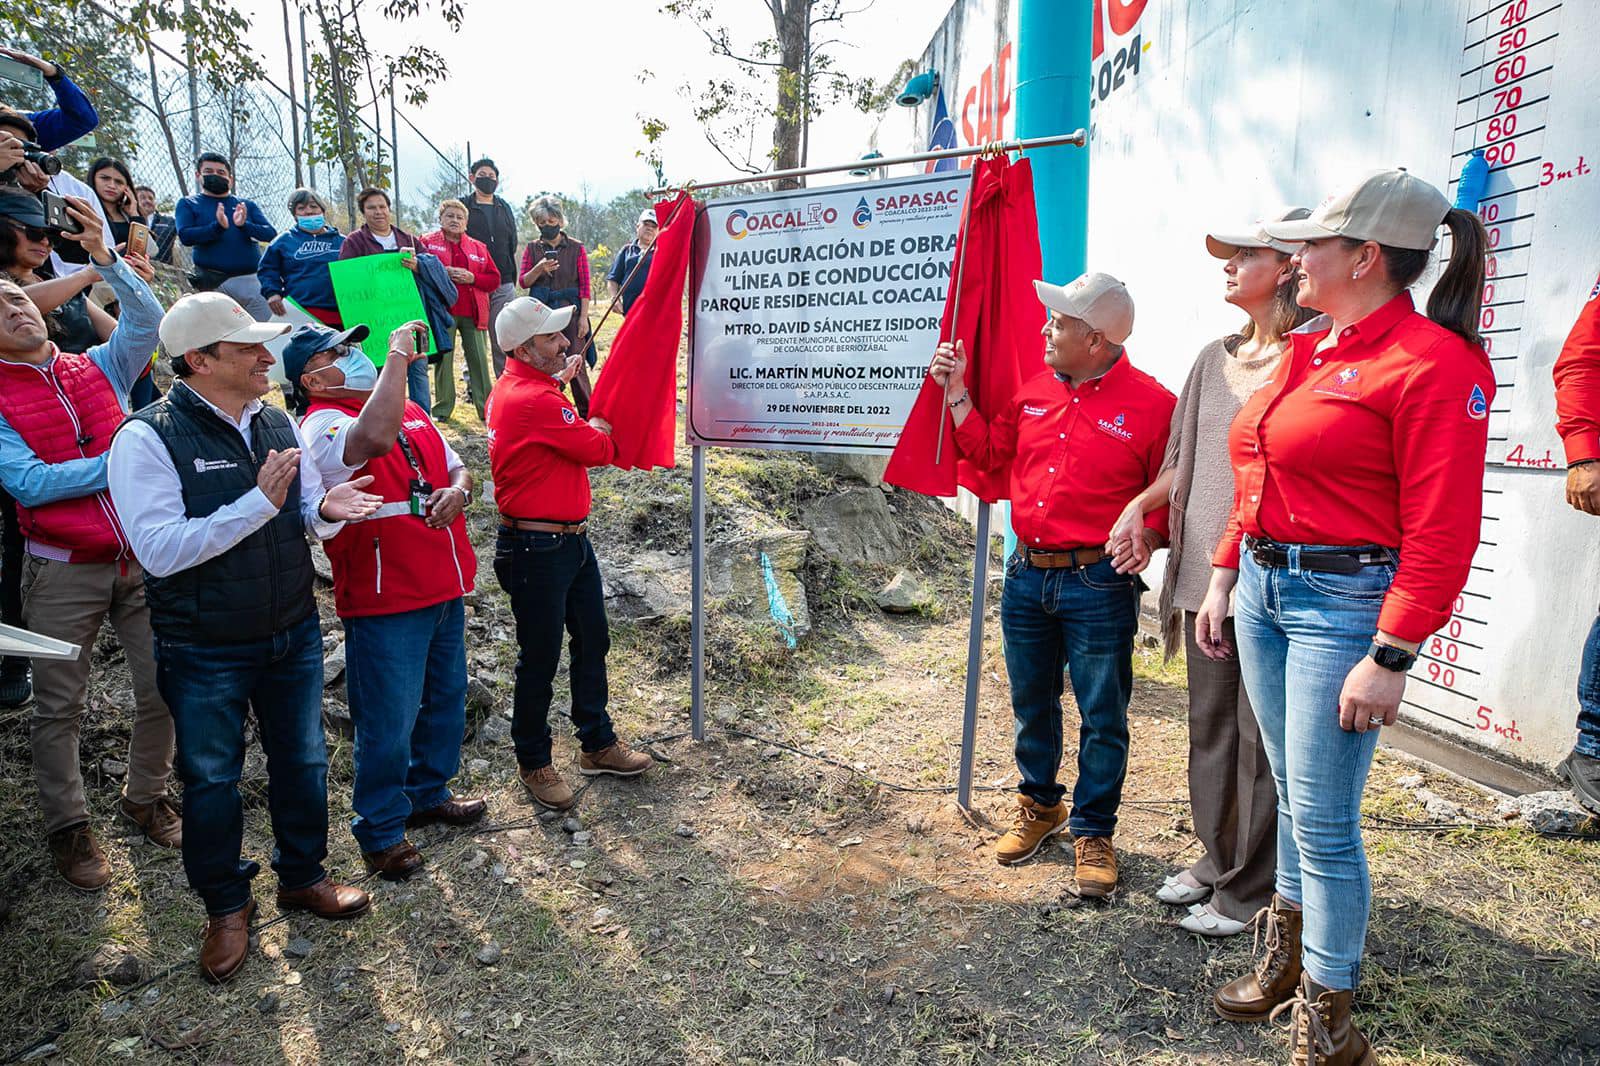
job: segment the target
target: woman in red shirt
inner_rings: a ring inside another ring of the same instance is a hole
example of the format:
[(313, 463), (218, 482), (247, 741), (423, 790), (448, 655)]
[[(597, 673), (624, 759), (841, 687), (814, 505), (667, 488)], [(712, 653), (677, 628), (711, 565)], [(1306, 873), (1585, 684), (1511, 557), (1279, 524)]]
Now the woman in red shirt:
[[(1349, 1020), (1371, 900), (1360, 830), (1360, 800), (1381, 726), (1393, 723), (1420, 642), (1446, 621), (1466, 579), (1479, 536), (1482, 476), (1494, 375), (1477, 336), (1487, 239), (1476, 215), (1452, 208), (1438, 190), (1403, 170), (1379, 171), (1323, 203), (1307, 220), (1266, 224), (1267, 236), (1298, 243), (1299, 302), (1325, 314), (1291, 334), (1291, 349), (1269, 381), (1246, 401), (1228, 434), (1235, 474), (1234, 512), (1216, 554), (1210, 587), (1196, 619), (1195, 639), (1202, 652), (1219, 659), (1229, 651), (1223, 633), (1230, 591), (1241, 667), (1275, 779), (1279, 808), (1277, 905), (1269, 911), (1268, 951), (1255, 970), (1217, 991), (1214, 1007), (1230, 1021), (1263, 1020), (1281, 1004), (1293, 1001), (1295, 1060), (1342, 1066), (1376, 1064), (1369, 1044)], [(1439, 225), (1450, 227), (1452, 256), (1429, 297), (1427, 318), (1415, 311), (1408, 290), (1428, 265)]]

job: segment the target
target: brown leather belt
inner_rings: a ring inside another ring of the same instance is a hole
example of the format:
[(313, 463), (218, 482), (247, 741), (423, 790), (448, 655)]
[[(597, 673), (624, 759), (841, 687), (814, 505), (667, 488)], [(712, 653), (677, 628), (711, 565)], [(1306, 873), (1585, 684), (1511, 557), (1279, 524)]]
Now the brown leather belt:
[(586, 520), (573, 523), (562, 523), (551, 521), (513, 518), (502, 514), (500, 520), (502, 528), (513, 530), (575, 535), (586, 533)]
[(1083, 569), (1100, 561), (1107, 556), (1101, 547), (1080, 547), (1072, 549), (1055, 549), (1049, 550), (1027, 549), (1027, 560), (1030, 565), (1044, 569)]

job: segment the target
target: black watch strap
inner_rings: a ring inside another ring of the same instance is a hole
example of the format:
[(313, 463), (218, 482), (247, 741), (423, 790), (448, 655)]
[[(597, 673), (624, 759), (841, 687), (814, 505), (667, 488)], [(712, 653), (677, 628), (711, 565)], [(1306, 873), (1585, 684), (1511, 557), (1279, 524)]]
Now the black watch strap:
[(1407, 672), (1415, 663), (1418, 657), (1416, 653), (1374, 641), (1369, 647), (1368, 656), (1380, 667), (1395, 672)]

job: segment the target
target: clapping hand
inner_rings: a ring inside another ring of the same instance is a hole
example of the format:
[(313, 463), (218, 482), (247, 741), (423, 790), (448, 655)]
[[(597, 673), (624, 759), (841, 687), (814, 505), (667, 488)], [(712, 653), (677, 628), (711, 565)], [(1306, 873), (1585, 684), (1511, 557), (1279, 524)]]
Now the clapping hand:
[(276, 509), (281, 509), (286, 501), (288, 490), (298, 473), (300, 452), (299, 448), (290, 448), (282, 451), (271, 449), (258, 471), (257, 486)]
[(320, 512), (324, 519), (331, 522), (343, 521), (347, 522), (360, 521), (368, 517), (382, 505), (381, 497), (363, 490), (374, 481), (373, 475), (365, 475), (335, 486), (327, 491), (320, 506)]
[(232, 221), (235, 226), (242, 226), (246, 224), (248, 217), (248, 209), (246, 204), (242, 200), (235, 205), (232, 214)]
[(225, 229), (229, 227), (229, 220), (228, 215), (223, 205), (219, 202), (216, 207), (216, 217), (218, 225)]

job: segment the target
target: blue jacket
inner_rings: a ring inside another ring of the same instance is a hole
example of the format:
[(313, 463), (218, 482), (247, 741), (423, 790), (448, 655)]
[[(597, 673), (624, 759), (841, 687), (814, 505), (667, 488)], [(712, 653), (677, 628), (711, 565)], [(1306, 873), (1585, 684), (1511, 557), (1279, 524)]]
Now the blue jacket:
[(309, 233), (297, 227), (275, 237), (261, 257), (257, 272), (263, 297), (287, 296), (303, 307), (332, 310), (338, 307), (327, 264), (338, 260), (344, 237), (330, 226), (319, 233)]
[(27, 115), (38, 135), (38, 143), (44, 151), (51, 152), (74, 141), (95, 129), (99, 123), (99, 117), (91, 101), (70, 79), (63, 75), (56, 78), (47, 78), (56, 98), (57, 107)]
[[(239, 199), (231, 194), (220, 198), (201, 193), (183, 198), (176, 205), (175, 216), (180, 243), (192, 249), (192, 258), (196, 267), (219, 271), (231, 277), (256, 273), (260, 258), (258, 243), (272, 240), (277, 232), (253, 201)], [(242, 227), (232, 225), (232, 212), (241, 201), (247, 205), (247, 219)], [(219, 224), (215, 214), (220, 203), (228, 219), (226, 228)]]
[(458, 298), (458, 289), (449, 277), (445, 267), (438, 257), (428, 253), (418, 253), (417, 281), (428, 323), (441, 355), (454, 351), (451, 342), (454, 325), (452, 309)]

